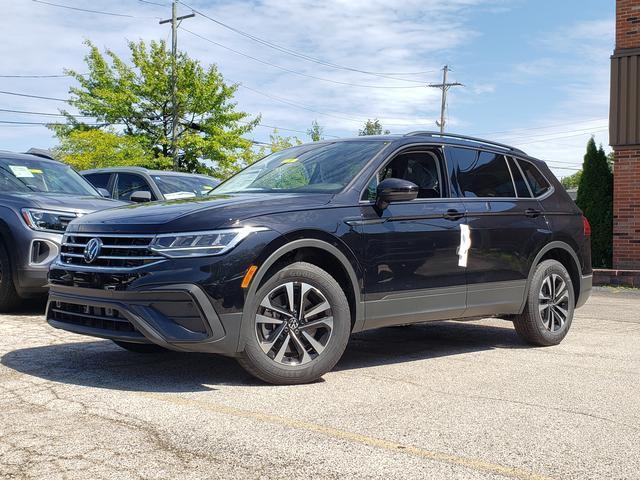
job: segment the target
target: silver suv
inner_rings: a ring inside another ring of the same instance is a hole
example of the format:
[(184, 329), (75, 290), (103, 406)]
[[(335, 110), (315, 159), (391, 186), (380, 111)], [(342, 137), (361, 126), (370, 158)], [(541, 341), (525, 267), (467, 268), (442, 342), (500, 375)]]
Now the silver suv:
[(68, 166), (53, 159), (43, 152), (30, 150), (26, 155), (0, 151), (0, 312), (12, 309), (24, 298), (47, 293), (47, 274), (50, 264), (59, 253), (62, 236), (68, 223), (75, 218), (94, 211), (114, 207), (124, 203), (106, 198), (80, 175)]

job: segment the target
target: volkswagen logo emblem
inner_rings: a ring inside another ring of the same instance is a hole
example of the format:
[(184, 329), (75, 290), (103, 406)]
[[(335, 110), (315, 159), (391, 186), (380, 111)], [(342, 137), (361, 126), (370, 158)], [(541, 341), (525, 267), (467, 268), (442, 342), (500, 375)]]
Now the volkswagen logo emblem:
[(84, 251), (83, 256), (86, 263), (91, 263), (96, 260), (96, 259), (100, 254), (102, 248), (103, 242), (98, 238), (92, 238), (86, 245)]

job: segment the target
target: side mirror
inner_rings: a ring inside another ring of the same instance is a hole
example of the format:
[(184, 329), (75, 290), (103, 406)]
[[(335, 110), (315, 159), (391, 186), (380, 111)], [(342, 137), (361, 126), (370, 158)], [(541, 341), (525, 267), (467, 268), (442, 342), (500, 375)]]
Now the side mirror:
[(107, 189), (103, 188), (97, 188), (97, 190), (100, 195), (101, 196), (105, 198), (111, 198), (111, 194), (110, 193)]
[(150, 202), (152, 199), (151, 192), (147, 191), (136, 191), (132, 193), (130, 197), (130, 201), (137, 203), (141, 203)]
[(409, 181), (395, 178), (389, 178), (382, 181), (377, 187), (376, 206), (379, 211), (383, 211), (388, 207), (390, 203), (408, 201), (414, 200), (420, 191), (417, 185)]

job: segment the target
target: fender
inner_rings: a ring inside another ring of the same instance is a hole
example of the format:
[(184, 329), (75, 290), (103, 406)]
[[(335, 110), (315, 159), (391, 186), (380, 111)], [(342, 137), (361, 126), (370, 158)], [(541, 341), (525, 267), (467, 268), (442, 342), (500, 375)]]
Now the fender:
[[(356, 295), (355, 304), (355, 323), (352, 331), (355, 332), (362, 330), (364, 326), (364, 309), (362, 301), (360, 297), (360, 290), (356, 274), (351, 264), (345, 255), (336, 247), (324, 241), (315, 239), (306, 238), (292, 241), (279, 248), (274, 252), (264, 261), (255, 275), (247, 292), (245, 302), (245, 306), (253, 302), (259, 284), (270, 267), (286, 254), (297, 249), (308, 247), (318, 248), (323, 250), (334, 256), (341, 264), (349, 276), (353, 289)], [(253, 324), (253, 319), (249, 317), (246, 307), (242, 312), (241, 333), (238, 343), (237, 352), (241, 352), (244, 346), (242, 343)]]
[(581, 275), (581, 266), (578, 257), (573, 248), (565, 242), (559, 241), (554, 241), (547, 244), (539, 251), (534, 260), (530, 269), (528, 276), (523, 300), (520, 309), (520, 313), (524, 310), (531, 282), (537, 266), (544, 255), (551, 250), (556, 249), (562, 249), (570, 254), (580, 275)]

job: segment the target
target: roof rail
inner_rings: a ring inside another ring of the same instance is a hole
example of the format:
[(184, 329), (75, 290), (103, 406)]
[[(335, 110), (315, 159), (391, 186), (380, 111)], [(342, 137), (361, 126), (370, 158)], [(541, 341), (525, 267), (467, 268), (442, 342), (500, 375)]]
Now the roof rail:
[(35, 148), (29, 148), (31, 149), (24, 153), (32, 155), (37, 156), (48, 159), (55, 160), (56, 160), (53, 156), (53, 155), (50, 151), (50, 150)]
[(505, 149), (514, 152), (526, 155), (525, 152), (517, 148), (504, 144), (480, 138), (457, 134), (443, 133), (435, 131), (414, 131), (406, 134), (403, 136), (426, 136), (448, 138), (453, 138), (466, 140), (471, 142), (483, 144), (497, 147)]

